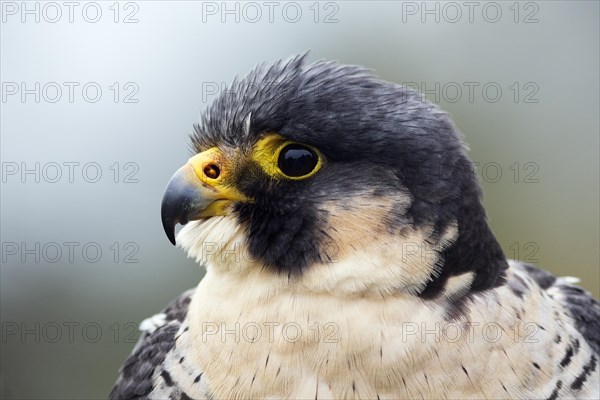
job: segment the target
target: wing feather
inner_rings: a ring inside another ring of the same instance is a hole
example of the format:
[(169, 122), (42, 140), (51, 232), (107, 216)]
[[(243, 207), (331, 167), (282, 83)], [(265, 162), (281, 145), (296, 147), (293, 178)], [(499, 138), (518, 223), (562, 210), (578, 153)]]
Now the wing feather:
[(132, 353), (126, 360), (121, 368), (119, 376), (109, 395), (110, 400), (137, 399), (146, 399), (154, 387), (153, 376), (155, 371), (163, 362), (166, 356), (175, 344), (175, 336), (186, 316), (194, 289), (191, 289), (182, 294), (167, 306), (163, 312), (143, 322), (140, 326), (142, 334)]

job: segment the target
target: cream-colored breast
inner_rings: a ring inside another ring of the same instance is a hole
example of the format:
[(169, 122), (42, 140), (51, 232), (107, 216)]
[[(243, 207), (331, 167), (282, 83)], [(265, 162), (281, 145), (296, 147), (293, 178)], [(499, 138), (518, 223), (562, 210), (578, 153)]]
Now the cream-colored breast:
[[(204, 371), (203, 378), (216, 398), (390, 398), (406, 397), (449, 398), (455, 397), (490, 398), (532, 396), (539, 392), (547, 376), (542, 373), (531, 375), (531, 353), (543, 353), (549, 347), (551, 332), (536, 330), (535, 347), (524, 344), (530, 332), (522, 327), (511, 332), (515, 319), (508, 301), (509, 312), (494, 313), (489, 311), (498, 306), (493, 296), (477, 301), (468, 313), (471, 324), (444, 321), (445, 308), (433, 302), (425, 302), (408, 294), (382, 297), (371, 296), (348, 298), (296, 292), (264, 273), (256, 272), (241, 277), (209, 271), (199, 286), (190, 308), (189, 338), (195, 343), (194, 360)], [(550, 358), (540, 356), (538, 363), (549, 372), (553, 369)]]
[[(352, 397), (369, 398), (386, 397), (402, 384), (400, 374), (389, 374), (393, 370), (398, 370), (398, 358), (406, 358), (411, 348), (420, 343), (398, 342), (404, 324), (408, 316), (398, 312), (398, 302), (407, 300), (367, 297), (350, 299), (318, 294), (298, 293), (289, 288), (283, 288), (266, 273), (250, 273), (243, 277), (220, 275), (210, 270), (199, 286), (191, 305), (189, 335), (199, 346), (194, 355), (199, 365), (205, 367), (205, 377), (216, 398), (240, 397), (245, 398), (329, 398)], [(425, 307), (413, 300), (413, 307)]]
[[(454, 392), (463, 396), (482, 397), (488, 394), (476, 384), (464, 384), (469, 378), (456, 364), (457, 357), (464, 359), (474, 379), (485, 374), (487, 360), (481, 359), (479, 338), (484, 333), (480, 324), (471, 331), (472, 341), (468, 337), (470, 331), (455, 324), (450, 327), (443, 326), (444, 309), (407, 294), (394, 296), (372, 296), (345, 298), (321, 294), (302, 293), (284, 286), (268, 273), (255, 272), (243, 276), (219, 275), (209, 270), (200, 284), (190, 307), (189, 336), (198, 347), (193, 356), (204, 372), (204, 377), (215, 398), (350, 398), (445, 397)], [(498, 358), (496, 365), (508, 362), (492, 351), (489, 356)], [(460, 340), (451, 329), (462, 329)], [(472, 392), (464, 392), (466, 386)], [(503, 338), (510, 343), (511, 338)]]
[[(368, 256), (341, 258), (333, 265), (321, 265), (297, 278), (275, 273), (243, 257), (237, 263), (225, 262), (219, 253), (212, 252), (206, 275), (199, 285), (191, 302), (187, 319), (188, 330), (177, 343), (178, 348), (189, 348), (186, 358), (201, 371), (204, 391), (188, 392), (195, 397), (245, 398), (531, 398), (552, 393), (557, 380), (564, 376), (566, 381), (575, 373), (558, 366), (569, 342), (580, 338), (581, 350), (572, 364), (580, 368), (591, 350), (569, 321), (561, 305), (552, 299), (525, 274), (511, 266), (507, 279), (512, 282), (524, 281), (531, 288), (525, 296), (518, 296), (508, 285), (470, 296), (462, 305), (457, 319), (450, 319), (456, 299), (468, 292), (473, 278), (471, 273), (452, 278), (446, 287), (447, 293), (435, 300), (423, 300), (409, 291), (389, 290), (406, 279), (399, 271), (407, 271), (392, 258), (366, 262)], [(243, 243), (240, 231), (228, 230), (229, 234), (215, 229), (209, 231), (213, 241), (224, 244), (218, 249), (225, 251), (236, 243)], [(382, 290), (353, 283), (350, 277), (368, 273), (370, 268)], [(203, 253), (184, 243), (198, 243), (198, 237), (188, 234), (182, 238), (185, 247), (198, 258)], [(565, 337), (559, 346), (553, 341), (559, 333)], [(388, 272), (388, 280), (383, 278), (375, 268)]]

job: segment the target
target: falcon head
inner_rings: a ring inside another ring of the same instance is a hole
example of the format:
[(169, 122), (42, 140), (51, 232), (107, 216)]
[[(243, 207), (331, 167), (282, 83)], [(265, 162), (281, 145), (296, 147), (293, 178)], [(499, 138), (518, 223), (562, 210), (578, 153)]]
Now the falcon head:
[(381, 80), (362, 67), (320, 61), (308, 64), (306, 54), (255, 68), (248, 76), (231, 84), (204, 113), (191, 138), (195, 154), (171, 178), (162, 201), (162, 222), (168, 238), (175, 244), (175, 224), (186, 225), (177, 236), (178, 243), (209, 270), (239, 275), (259, 273), (299, 289), (342, 294), (405, 292), (431, 298), (445, 292), (452, 277), (466, 276), (469, 290), (482, 290), (500, 284), (507, 266), (504, 255), (489, 228), (480, 199), (481, 192), (460, 136), (447, 115), (414, 90)]

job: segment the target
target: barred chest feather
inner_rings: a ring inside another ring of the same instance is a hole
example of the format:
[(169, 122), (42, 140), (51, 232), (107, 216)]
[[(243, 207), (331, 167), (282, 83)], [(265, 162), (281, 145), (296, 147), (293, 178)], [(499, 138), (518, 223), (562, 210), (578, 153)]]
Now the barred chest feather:
[[(507, 398), (593, 398), (597, 395), (600, 382), (594, 352), (576, 329), (568, 312), (560, 303), (560, 289), (542, 290), (520, 265), (513, 263), (508, 272), (507, 284), (485, 293), (469, 294), (470, 276), (455, 277), (447, 286), (447, 295), (438, 300), (424, 300), (407, 293), (383, 293), (352, 297), (296, 290), (257, 271), (239, 276), (210, 269), (198, 287), (190, 305), (187, 319), (178, 332), (175, 348), (166, 358), (163, 369), (190, 398)], [(157, 369), (156, 378), (158, 384), (151, 397), (163, 398), (172, 393), (173, 382), (166, 382)]]

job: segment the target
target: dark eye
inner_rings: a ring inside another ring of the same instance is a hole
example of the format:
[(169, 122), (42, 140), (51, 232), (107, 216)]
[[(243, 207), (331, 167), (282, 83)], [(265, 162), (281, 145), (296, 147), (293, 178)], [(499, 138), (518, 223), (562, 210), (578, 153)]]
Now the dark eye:
[(301, 177), (309, 174), (318, 166), (319, 159), (316, 153), (309, 147), (298, 144), (288, 144), (280, 152), (278, 160), (278, 167), (284, 174), (290, 177)]

